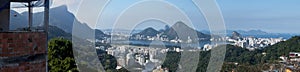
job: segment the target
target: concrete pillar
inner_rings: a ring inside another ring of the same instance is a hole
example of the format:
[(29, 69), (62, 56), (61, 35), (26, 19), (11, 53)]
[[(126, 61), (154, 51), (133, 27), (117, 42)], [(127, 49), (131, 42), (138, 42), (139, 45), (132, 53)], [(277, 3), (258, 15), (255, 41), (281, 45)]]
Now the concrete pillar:
[(0, 0), (0, 31), (8, 31), (9, 29), (9, 23), (10, 19), (9, 21), (10, 17), (10, 4), (9, 0)]

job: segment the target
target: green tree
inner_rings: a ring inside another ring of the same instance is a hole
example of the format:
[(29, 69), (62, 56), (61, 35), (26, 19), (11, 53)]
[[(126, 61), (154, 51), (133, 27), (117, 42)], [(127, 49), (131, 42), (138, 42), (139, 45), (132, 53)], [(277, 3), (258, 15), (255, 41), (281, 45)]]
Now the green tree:
[(65, 39), (61, 38), (53, 38), (55, 39), (51, 39), (48, 43), (48, 65), (49, 63), (48, 67), (50, 72), (68, 72), (72, 71), (70, 72), (76, 71), (74, 72), (78, 71), (77, 68), (74, 58), (72, 48), (72, 43), (69, 41)]
[(178, 69), (178, 65), (180, 60), (181, 54), (180, 52), (170, 51), (169, 52), (168, 51), (164, 62), (162, 66), (164, 68), (168, 68), (170, 72), (174, 72)]

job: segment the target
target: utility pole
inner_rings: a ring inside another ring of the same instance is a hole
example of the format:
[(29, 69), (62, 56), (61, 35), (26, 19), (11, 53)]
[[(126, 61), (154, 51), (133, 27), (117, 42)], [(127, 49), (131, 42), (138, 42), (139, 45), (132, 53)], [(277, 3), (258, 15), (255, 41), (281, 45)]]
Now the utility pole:
[(29, 23), (28, 31), (31, 31), (32, 23), (32, 9), (33, 5), (32, 5), (31, 1), (28, 1), (28, 16), (29, 14), (28, 19), (28, 25)]
[[(44, 27), (46, 35), (46, 39), (48, 42), (48, 33), (49, 29), (48, 31), (49, 21), (49, 7), (50, 9), (49, 4), (49, 0), (45, 0), (44, 3)], [(48, 43), (46, 43), (46, 48), (45, 46), (46, 50), (46, 57), (45, 55), (46, 59), (46, 71), (44, 72), (48, 72)]]

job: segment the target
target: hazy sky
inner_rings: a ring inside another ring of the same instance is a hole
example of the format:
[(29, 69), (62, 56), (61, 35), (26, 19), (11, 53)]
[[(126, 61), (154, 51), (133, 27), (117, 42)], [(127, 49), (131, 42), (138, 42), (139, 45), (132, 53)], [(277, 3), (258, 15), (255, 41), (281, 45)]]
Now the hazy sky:
[(249, 30), (250, 29), (259, 29), (270, 32), (292, 33), (300, 33), (300, 4), (300, 0), (217, 0), (221, 9), (228, 29), (241, 29), (241, 30), (245, 29)]
[[(227, 29), (234, 30), (261, 30), (269, 32), (282, 33), (300, 33), (300, 0), (216, 0), (219, 6), (223, 15)], [(107, 29), (112, 28), (115, 21), (122, 13), (125, 10), (131, 6), (134, 6), (137, 2), (142, 0), (111, 0), (105, 7), (100, 17), (103, 18), (103, 21), (97, 23), (97, 28), (102, 29)], [(190, 19), (192, 23), (194, 28), (198, 30), (208, 30), (208, 26), (203, 16), (191, 0), (164, 0), (175, 6), (185, 13)], [(62, 5), (68, 5), (69, 11), (76, 14), (79, 5), (87, 5), (91, 7), (86, 9), (85, 13), (89, 16), (91, 10), (87, 9), (98, 9), (96, 4), (100, 0), (85, 0), (90, 2), (88, 3), (79, 3), (84, 1), (78, 0), (54, 0), (52, 7), (56, 7)], [(164, 24), (158, 24), (162, 22), (155, 22), (155, 20), (151, 20), (144, 22), (140, 25), (138, 27), (142, 29), (147, 27), (152, 26), (157, 29), (164, 28)], [(88, 17), (83, 19), (79, 18), (80, 21), (88, 24), (91, 23), (96, 23), (88, 20), (93, 20)], [(158, 10), (160, 11), (164, 11), (171, 14), (174, 13), (167, 10)], [(146, 11), (150, 9), (141, 9), (141, 11)], [(127, 24), (122, 24), (126, 27)], [(152, 23), (159, 23), (157, 24), (150, 24)], [(99, 16), (94, 15), (97, 17)]]

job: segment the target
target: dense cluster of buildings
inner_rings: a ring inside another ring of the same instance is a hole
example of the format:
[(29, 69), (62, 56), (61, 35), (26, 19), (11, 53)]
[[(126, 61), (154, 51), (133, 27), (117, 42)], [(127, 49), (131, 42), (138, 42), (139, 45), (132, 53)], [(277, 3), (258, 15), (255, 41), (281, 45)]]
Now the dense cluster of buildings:
[[(137, 40), (141, 40), (154, 41), (154, 40), (157, 41), (169, 42), (174, 43), (189, 43), (193, 42), (193, 39), (189, 36), (188, 35), (187, 40), (183, 40), (177, 37), (173, 38), (175, 39), (170, 39), (166, 36), (168, 35), (156, 34), (156, 36), (151, 36), (137, 35), (136, 36), (131, 38), (132, 39)], [(199, 41), (198, 39), (197, 41)]]
[(117, 57), (116, 58), (118, 62), (118, 67), (122, 67), (131, 68), (137, 69), (141, 71), (145, 70), (148, 71), (152, 71), (155, 69), (161, 69), (160, 65), (162, 65), (163, 61), (165, 56), (168, 51), (175, 51), (177, 52), (184, 51), (179, 48), (172, 48), (174, 49), (168, 48), (161, 48), (143, 47), (138, 46), (122, 45), (117, 45), (110, 47), (106, 49), (99, 47), (96, 48), (101, 49), (102, 49), (106, 51), (108, 55), (109, 54), (115, 57)]
[(248, 37), (244, 37), (246, 38), (234, 39), (228, 38), (227, 41), (229, 42), (233, 45), (238, 46), (244, 48), (246, 48), (250, 50), (258, 49), (273, 45), (279, 42), (285, 41), (285, 39), (281, 38), (262, 38)]
[(96, 42), (106, 43), (110, 43), (110, 41), (126, 40), (131, 40), (146, 41), (160, 41), (164, 42), (179, 43), (190, 43), (194, 41), (196, 41), (191, 38), (192, 37), (187, 37), (187, 40), (183, 40), (177, 37), (173, 38), (175, 39), (170, 39), (166, 36), (168, 35), (163, 35), (160, 33), (161, 34), (156, 34), (156, 36), (152, 36), (138, 35), (132, 36), (126, 33), (106, 33), (112, 36), (112, 38), (105, 38), (102, 40), (100, 40), (96, 39)]
[[(270, 46), (283, 41), (286, 41), (286, 39), (280, 38), (263, 38), (247, 37), (240, 37), (236, 38), (228, 37), (224, 37), (226, 38), (221, 38), (211, 39), (212, 42), (222, 41), (226, 41), (226, 44), (230, 44), (236, 46), (243, 47), (241, 48), (246, 48), (250, 50), (260, 49), (264, 48), (268, 46)], [(219, 45), (217, 44), (206, 44), (203, 46), (203, 50), (206, 51), (211, 49)]]
[[(265, 47), (270, 46), (282, 41), (285, 41), (285, 39), (281, 38), (263, 38), (247, 37), (243, 37), (238, 33), (236, 32), (231, 36), (216, 38), (211, 38), (210, 41), (213, 42), (227, 42), (224, 44), (229, 44), (237, 46), (244, 48), (246, 48), (250, 50), (261, 49)], [(166, 35), (158, 34), (155, 36), (148, 36), (138, 35), (132, 36), (120, 34), (115, 34), (113, 37), (113, 39), (118, 40), (126, 40), (130, 39), (139, 40), (144, 41), (142, 40), (153, 41), (160, 41), (174, 43), (191, 43), (196, 41), (189, 37), (187, 37), (187, 40), (182, 40), (179, 38), (175, 38), (171, 40), (169, 39), (168, 38)], [(201, 47), (203, 51), (207, 51), (221, 44), (215, 44), (209, 43), (211, 44), (206, 44), (202, 46), (198, 46)], [(104, 42), (108, 42), (110, 41), (109, 39)]]
[(169, 41), (169, 40), (166, 35), (156, 34), (156, 36), (148, 36), (140, 35), (136, 35), (132, 37), (131, 38), (131, 39), (138, 40), (147, 40), (151, 41), (155, 40), (164, 41)]

